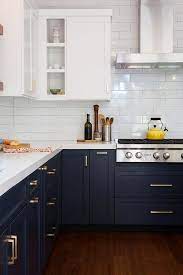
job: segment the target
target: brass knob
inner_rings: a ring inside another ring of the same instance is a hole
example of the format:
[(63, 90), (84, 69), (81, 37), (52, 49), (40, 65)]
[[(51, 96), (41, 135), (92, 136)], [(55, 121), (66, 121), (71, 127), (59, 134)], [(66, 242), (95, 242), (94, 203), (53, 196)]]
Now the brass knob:
[(30, 186), (33, 186), (34, 187), (38, 185), (38, 180), (34, 180), (30, 182)]
[(38, 204), (39, 202), (39, 198), (37, 197), (35, 198), (34, 198), (29, 201), (31, 205), (32, 204)]

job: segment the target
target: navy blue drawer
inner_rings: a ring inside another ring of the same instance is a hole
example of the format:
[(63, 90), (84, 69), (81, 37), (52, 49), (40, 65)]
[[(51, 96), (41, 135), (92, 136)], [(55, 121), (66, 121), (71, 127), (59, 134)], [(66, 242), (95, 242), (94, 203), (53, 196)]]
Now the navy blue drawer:
[(116, 197), (127, 196), (136, 196), (143, 195), (141, 196), (152, 195), (183, 195), (183, 176), (177, 175), (172, 176), (164, 175), (143, 175), (145, 176), (129, 175), (117, 174), (115, 178), (115, 195)]
[(183, 203), (177, 203), (170, 201), (162, 202), (156, 203), (158, 202), (126, 202), (117, 198), (115, 201), (115, 225), (152, 225), (161, 226), (165, 225), (174, 226), (183, 226)]
[(115, 172), (116, 175), (118, 175), (122, 174), (127, 176), (128, 175), (135, 175), (139, 176), (146, 175), (182, 175), (183, 177), (183, 163), (178, 164), (166, 163), (116, 163)]

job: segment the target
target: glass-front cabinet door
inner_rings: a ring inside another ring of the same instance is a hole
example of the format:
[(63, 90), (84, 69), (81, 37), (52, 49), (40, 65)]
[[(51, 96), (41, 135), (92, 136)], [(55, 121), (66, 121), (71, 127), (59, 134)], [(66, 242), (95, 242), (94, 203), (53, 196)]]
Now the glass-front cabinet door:
[(42, 39), (40, 53), (42, 57), (41, 66), (41, 71), (44, 76), (41, 76), (43, 82), (41, 82), (41, 98), (43, 94), (48, 98), (51, 99), (51, 98), (56, 99), (62, 98), (66, 95), (65, 74), (65, 53), (66, 55), (65, 46), (65, 30), (66, 26), (64, 18), (43, 18), (40, 26)]

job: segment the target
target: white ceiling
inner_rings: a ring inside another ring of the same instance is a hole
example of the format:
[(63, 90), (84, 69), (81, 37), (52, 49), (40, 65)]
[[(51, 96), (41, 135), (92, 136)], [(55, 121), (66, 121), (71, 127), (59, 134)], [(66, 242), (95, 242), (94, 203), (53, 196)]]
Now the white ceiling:
[(37, 3), (40, 8), (105, 8), (109, 7), (109, 6), (111, 2), (110, 0), (36, 0)]

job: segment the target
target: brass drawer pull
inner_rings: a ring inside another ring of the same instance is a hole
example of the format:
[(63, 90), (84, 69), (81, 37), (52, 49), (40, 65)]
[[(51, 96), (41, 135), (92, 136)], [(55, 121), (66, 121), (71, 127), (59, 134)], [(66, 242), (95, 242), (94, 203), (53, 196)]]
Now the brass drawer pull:
[(48, 233), (47, 232), (46, 237), (54, 238), (55, 236), (56, 235), (52, 233)]
[(47, 202), (47, 206), (55, 206), (56, 204), (56, 202)]
[(48, 167), (46, 166), (44, 166), (40, 169), (43, 171), (47, 171), (48, 169)]
[(150, 184), (151, 187), (173, 187), (173, 184)]
[(34, 180), (30, 182), (30, 186), (36, 187), (37, 185), (38, 187), (38, 180)]
[(32, 198), (30, 201), (30, 204), (38, 204), (39, 202), (39, 198), (37, 196), (36, 198)]
[(47, 206), (55, 206), (57, 201), (57, 198), (50, 198), (50, 201), (47, 202)]
[(163, 211), (150, 211), (150, 214), (174, 214), (174, 211), (170, 210), (166, 211), (167, 210)]
[[(49, 237), (54, 238), (56, 235), (53, 233), (47, 233), (46, 236)], [(52, 226), (52, 228), (51, 229), (55, 231), (56, 230), (56, 226)]]
[(55, 175), (57, 173), (53, 171), (49, 171), (51, 172), (47, 172), (47, 175)]
[(100, 155), (108, 155), (108, 152), (104, 152), (100, 151), (102, 152), (98, 152), (95, 154)]

